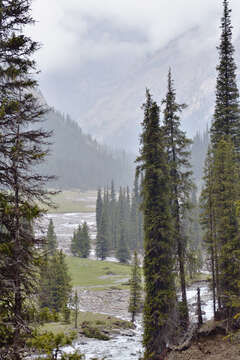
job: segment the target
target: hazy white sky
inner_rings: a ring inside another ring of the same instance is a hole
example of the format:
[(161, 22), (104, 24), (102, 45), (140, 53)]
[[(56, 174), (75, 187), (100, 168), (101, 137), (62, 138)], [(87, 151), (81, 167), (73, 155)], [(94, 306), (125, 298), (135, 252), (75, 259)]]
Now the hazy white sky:
[[(67, 73), (71, 73), (71, 82), (78, 81), (78, 77), (82, 76), (81, 71), (87, 63), (93, 61), (98, 62), (128, 55), (133, 58), (148, 54), (166, 45), (168, 41), (174, 38), (190, 28), (203, 24), (210, 37), (217, 41), (218, 30), (222, 8), (222, 0), (81, 0), (33, 0), (33, 16), (38, 23), (30, 30), (32, 37), (43, 45), (37, 56), (38, 67), (43, 71), (40, 77), (40, 85), (43, 89), (44, 94), (56, 107), (60, 106), (58, 92), (63, 90), (69, 92), (68, 86)], [(230, 5), (233, 10), (233, 22), (235, 34), (239, 33), (240, 23), (240, 0), (231, 0)], [(61, 81), (62, 86), (58, 86)]]

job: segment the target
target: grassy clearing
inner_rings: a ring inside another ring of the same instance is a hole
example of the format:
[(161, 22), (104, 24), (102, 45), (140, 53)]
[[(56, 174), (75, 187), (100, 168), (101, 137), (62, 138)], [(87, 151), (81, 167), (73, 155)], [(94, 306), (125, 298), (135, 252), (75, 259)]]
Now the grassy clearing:
[(65, 190), (52, 197), (53, 202), (57, 205), (57, 209), (47, 208), (48, 212), (51, 213), (60, 213), (83, 212), (93, 212), (95, 211), (96, 199), (96, 191), (90, 191), (82, 192), (79, 190)]
[(130, 321), (122, 320), (112, 316), (95, 313), (87, 312), (78, 312), (78, 329), (74, 329), (74, 313), (71, 314), (71, 319), (70, 323), (58, 322), (53, 322), (44, 324), (41, 328), (42, 332), (46, 331), (50, 331), (56, 334), (60, 332), (64, 332), (66, 334), (70, 334), (71, 331), (75, 330), (77, 331), (88, 328), (89, 329), (95, 329), (100, 332), (105, 331), (110, 331), (114, 329), (128, 329), (133, 328), (133, 325)]
[[(90, 287), (96, 289), (101, 289), (111, 287), (123, 288), (122, 287), (121, 283), (126, 283), (126, 279), (130, 277), (131, 266), (122, 264), (104, 261), (91, 260), (87, 259), (81, 259), (76, 257), (68, 256), (66, 260), (72, 280), (73, 287)], [(127, 289), (127, 286), (123, 287)]]

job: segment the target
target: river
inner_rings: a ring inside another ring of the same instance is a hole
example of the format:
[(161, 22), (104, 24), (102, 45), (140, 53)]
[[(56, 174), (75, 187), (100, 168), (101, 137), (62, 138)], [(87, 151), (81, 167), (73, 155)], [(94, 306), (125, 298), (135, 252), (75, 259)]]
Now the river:
[[(123, 331), (119, 334), (114, 335), (110, 341), (103, 341), (94, 339), (82, 338), (76, 342), (71, 346), (65, 347), (63, 351), (70, 353), (75, 349), (77, 349), (86, 356), (86, 360), (89, 360), (95, 358), (107, 360), (137, 360), (141, 356), (142, 350), (142, 320), (140, 315), (136, 322), (136, 330)], [(78, 225), (86, 221), (90, 229), (90, 234), (92, 239), (95, 239), (96, 235), (96, 225), (95, 214), (94, 212), (88, 213), (82, 213), (47, 214), (44, 218), (42, 224), (46, 229), (50, 218), (52, 218), (59, 244), (59, 248), (63, 249), (65, 253), (69, 253), (70, 242), (74, 229), (76, 229)], [(212, 318), (213, 314), (212, 307), (212, 301), (208, 286), (204, 281), (199, 283), (196, 283), (187, 289), (187, 295), (190, 313), (191, 321), (197, 321), (196, 310), (196, 304), (197, 300), (196, 296), (198, 287), (201, 287), (201, 301), (203, 302), (202, 309), (204, 313), (203, 320), (208, 320)], [(95, 259), (94, 251), (91, 252), (91, 257)], [(109, 315), (117, 316), (117, 313), (109, 313)], [(114, 261), (114, 258), (110, 258), (106, 260)]]
[[(129, 331), (123, 331), (108, 341), (102, 341), (94, 339), (88, 339), (84, 338), (74, 343), (73, 347), (68, 347), (64, 348), (64, 351), (69, 352), (73, 352), (74, 349), (78, 349), (81, 353), (85, 354), (87, 360), (95, 358), (107, 360), (113, 359), (116, 360), (138, 360), (143, 351), (142, 344), (142, 332), (143, 332), (141, 315), (136, 320), (136, 329)], [(200, 287), (201, 291), (202, 310), (204, 314), (203, 317), (204, 321), (211, 319), (213, 315), (212, 304), (212, 299), (207, 285), (204, 281), (199, 283), (196, 283), (187, 289), (187, 295), (190, 313), (191, 322), (196, 322), (197, 320), (196, 310), (197, 292), (197, 288)], [(117, 314), (109, 314), (113, 316)]]

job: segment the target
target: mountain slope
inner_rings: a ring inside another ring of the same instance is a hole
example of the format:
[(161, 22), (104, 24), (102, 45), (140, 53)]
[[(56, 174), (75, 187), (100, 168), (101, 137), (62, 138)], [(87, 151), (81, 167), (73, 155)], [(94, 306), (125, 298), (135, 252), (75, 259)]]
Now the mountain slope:
[(57, 111), (51, 110), (46, 116), (46, 120), (43, 127), (49, 130), (53, 130), (51, 153), (44, 164), (41, 165), (41, 172), (45, 174), (54, 174), (59, 178), (49, 185), (64, 188), (95, 189), (100, 186), (106, 186), (113, 179), (117, 185), (130, 184), (133, 173), (131, 162), (124, 152), (112, 152), (107, 147), (100, 145), (88, 135), (84, 134), (78, 124), (70, 119), (69, 117), (65, 117)]
[[(213, 113), (214, 103), (217, 54), (216, 45), (218, 36), (213, 33), (213, 38), (206, 37), (203, 29), (198, 28), (194, 28), (171, 42), (164, 48), (147, 58), (136, 66), (124, 76), (118, 86), (110, 87), (108, 94), (99, 99), (91, 109), (82, 117), (80, 122), (82, 127), (101, 140), (112, 145), (120, 145), (135, 152), (138, 146), (138, 139), (142, 117), (141, 105), (144, 101), (145, 89), (146, 87), (150, 88), (156, 100), (160, 103), (166, 92), (168, 67), (171, 65), (177, 93), (177, 100), (188, 104), (188, 108), (184, 111), (182, 116), (183, 126), (191, 136), (199, 130), (204, 129), (206, 125), (211, 119)], [(236, 63), (239, 58), (239, 50), (236, 54)]]

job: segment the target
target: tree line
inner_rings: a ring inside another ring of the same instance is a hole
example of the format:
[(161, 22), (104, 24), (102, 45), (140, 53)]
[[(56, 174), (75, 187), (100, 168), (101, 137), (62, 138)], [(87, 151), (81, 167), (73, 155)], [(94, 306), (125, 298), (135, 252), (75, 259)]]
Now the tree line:
[(98, 191), (96, 205), (96, 225), (97, 229), (96, 246), (96, 254), (97, 258), (104, 260), (109, 254), (113, 254), (120, 262), (125, 263), (130, 259), (130, 253), (135, 250), (141, 251), (143, 248), (143, 216), (140, 210), (141, 198), (141, 181), (136, 176), (131, 194), (129, 188), (120, 187), (119, 191), (117, 196), (113, 180), (110, 189), (106, 188), (102, 191), (100, 188)]

